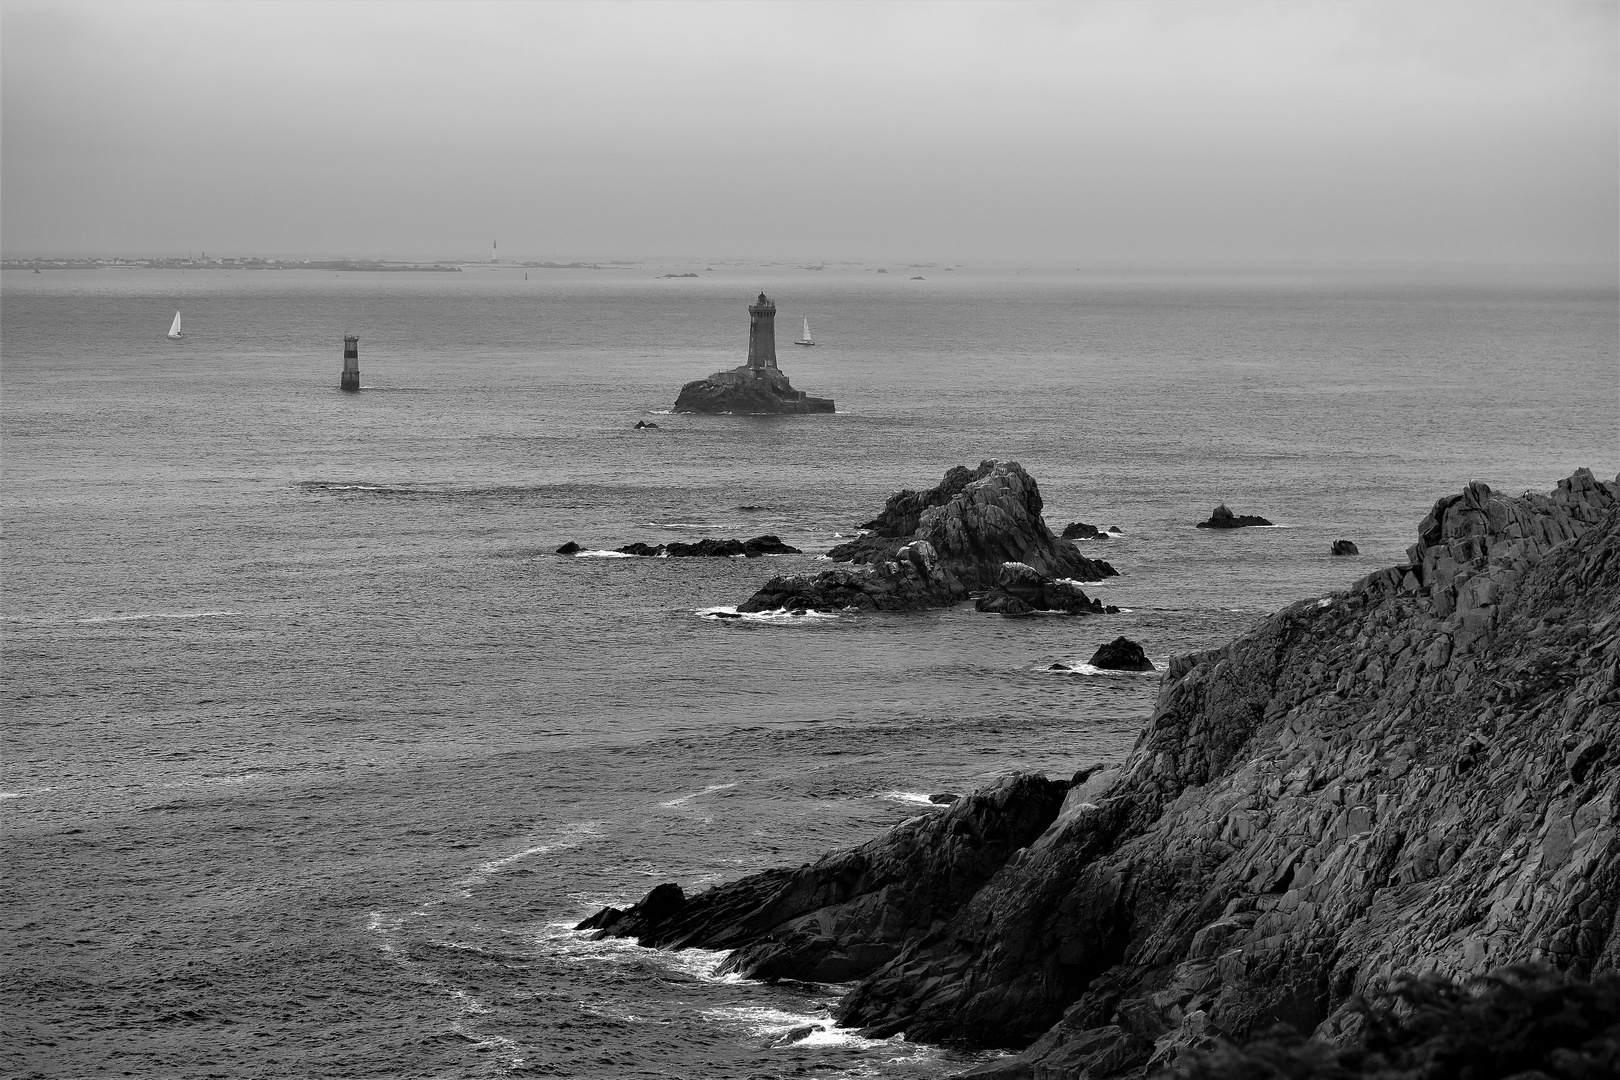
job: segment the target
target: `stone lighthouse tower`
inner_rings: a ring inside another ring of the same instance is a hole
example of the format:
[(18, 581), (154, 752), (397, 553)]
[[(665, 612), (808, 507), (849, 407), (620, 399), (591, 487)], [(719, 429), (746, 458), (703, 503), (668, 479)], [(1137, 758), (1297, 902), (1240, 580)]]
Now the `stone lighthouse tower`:
[(343, 369), (340, 378), (340, 390), (354, 392), (360, 390), (360, 379), (357, 335), (344, 335)]
[(747, 366), (751, 369), (762, 369), (777, 370), (774, 329), (775, 304), (761, 291), (756, 303), (749, 306), (750, 320), (749, 348)]

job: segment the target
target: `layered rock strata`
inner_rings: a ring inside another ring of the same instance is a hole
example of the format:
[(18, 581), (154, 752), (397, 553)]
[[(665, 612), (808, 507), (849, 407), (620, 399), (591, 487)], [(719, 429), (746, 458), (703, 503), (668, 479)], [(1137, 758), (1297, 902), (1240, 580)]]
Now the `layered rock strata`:
[[(888, 610), (951, 605), (966, 599), (974, 589), (994, 588), (1010, 562), (1020, 564), (1047, 583), (1095, 581), (1118, 573), (1106, 561), (1088, 559), (1052, 534), (1041, 515), (1043, 504), (1037, 484), (1018, 463), (986, 460), (975, 471), (959, 466), (949, 471), (940, 485), (926, 492), (903, 491), (890, 498), (880, 516), (867, 524), (877, 531), (828, 552), (833, 560), (872, 565), (872, 569), (842, 569), (772, 579), (738, 609), (743, 612), (785, 607), (828, 609), (827, 605)], [(1067, 586), (1055, 585), (1052, 596), (1060, 598)], [(1079, 604), (1072, 596), (1061, 603)]]
[[(1503, 499), (1481, 483), (1435, 503), (1405, 564), (1369, 575), (1342, 593), (1292, 605), (1225, 647), (1172, 660), (1151, 719), (1122, 767), (1083, 771), (1051, 821), (961, 899), (906, 911), (899, 878), (883, 879), (896, 914), (835, 921), (837, 954), (853, 957), (868, 940), (895, 954), (862, 978), (836, 1010), (841, 1023), (876, 1035), (1022, 1049), (978, 1069), (979, 1075), (1056, 1080), (1144, 1075), (1194, 1049), (1284, 1022), (1328, 1040), (1353, 1039), (1364, 1014), (1352, 1006), (1407, 970), (1465, 977), (1519, 961), (1538, 961), (1582, 977), (1620, 968), (1620, 622), (1620, 486), (1580, 471), (1547, 494)], [(927, 876), (934, 845), (945, 851), (956, 825), (907, 823), (909, 872)], [(814, 979), (819, 952), (773, 945), (751, 971)], [(731, 934), (653, 938), (653, 943), (748, 949), (763, 940), (733, 918)], [(1045, 819), (1053, 793), (1028, 781), (1027, 828)], [(773, 928), (823, 909), (789, 904)], [(1017, 816), (1011, 788), (997, 814)]]
[(1113, 787), (1086, 803), (1067, 806), (1052, 827), (973, 898), (944, 929), (918, 940), (844, 999), (839, 1018), (872, 1034), (1031, 1047), (985, 1072), (1008, 1077), (1134, 1076), (1216, 1036), (1239, 1036), (1282, 1021), (1329, 1038), (1346, 1034), (1347, 1002), (1406, 969), (1470, 975), (1516, 960), (1541, 960), (1580, 974), (1616, 968), (1620, 954), (1612, 920), (1620, 895), (1620, 772), (1614, 766), (1620, 723), (1620, 490), (1581, 471), (1550, 495), (1503, 499), (1481, 484), (1435, 504), (1406, 565), (1368, 576), (1343, 594), (1296, 604), (1224, 648), (1173, 660), (1153, 717)]
[(657, 886), (644, 900), (626, 911), (607, 907), (577, 927), (598, 930), (597, 937), (633, 937), (644, 945), (666, 948), (736, 949), (721, 968), (755, 978), (789, 978), (841, 982), (866, 974), (896, 956), (902, 944), (942, 924), (1004, 864), (1008, 857), (1037, 838), (1055, 818), (1069, 785), (1034, 774), (1016, 774), (970, 796), (951, 799), (948, 809), (910, 819), (871, 842), (828, 855), (797, 870), (772, 870), (713, 888), (688, 899), (674, 882)]
[(712, 413), (794, 414), (835, 412), (834, 400), (810, 396), (793, 388), (787, 376), (775, 367), (759, 367), (744, 365), (684, 384), (671, 411), (679, 413)]

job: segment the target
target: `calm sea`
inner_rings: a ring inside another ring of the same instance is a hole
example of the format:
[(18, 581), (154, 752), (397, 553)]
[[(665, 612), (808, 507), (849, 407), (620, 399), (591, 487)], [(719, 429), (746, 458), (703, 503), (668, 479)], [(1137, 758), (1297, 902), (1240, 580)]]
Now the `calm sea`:
[[(1157, 659), (1223, 642), (1274, 609), (1398, 561), (1432, 500), (1476, 478), (1504, 490), (1545, 489), (1580, 465), (1617, 472), (1617, 298), (1613, 286), (1385, 283), (1348, 278), (1140, 275), (718, 265), (698, 280), (654, 276), (699, 267), (405, 274), (104, 271), (3, 275), (3, 617), (4, 1026), (0, 1070), (18, 1076), (929, 1077), (966, 1067), (973, 1056), (826, 1028), (837, 987), (755, 984), (711, 976), (716, 957), (586, 942), (567, 928), (604, 903), (628, 903), (665, 879), (697, 887), (864, 839), (926, 807), (928, 793), (968, 790), (1014, 768), (1060, 774), (1125, 755), (1155, 696), (1155, 677), (1050, 672), (1124, 633)], [(1002, 619), (972, 611), (715, 619), (773, 574), (804, 569), (898, 490), (990, 456), (1020, 461), (1041, 484), (1049, 524), (1119, 525), (1124, 536), (1088, 547), (1122, 572), (1088, 591), (1124, 609), (1117, 617)], [(749, 300), (763, 288), (779, 303), (778, 355), (797, 388), (837, 399), (837, 415), (778, 418), (667, 416), (680, 384), (743, 361)], [(553, 548), (775, 533), (807, 554), (749, 561), (555, 557)], [(1221, 501), (1283, 527), (1222, 535), (1193, 529)], [(362, 394), (336, 390), (344, 332), (361, 336)], [(1327, 555), (1340, 537), (1359, 544), (1359, 558)], [(805, 317), (821, 345), (791, 346)], [(162, 336), (179, 307), (187, 338)]]

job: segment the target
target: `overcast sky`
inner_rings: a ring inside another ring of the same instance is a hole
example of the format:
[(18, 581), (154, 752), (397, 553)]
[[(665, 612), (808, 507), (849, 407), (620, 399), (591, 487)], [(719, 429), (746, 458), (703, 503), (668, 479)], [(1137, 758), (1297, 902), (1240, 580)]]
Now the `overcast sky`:
[(1375, 261), (1615, 263), (1620, 245), (1620, 6), (1614, 3), (1121, 3), (1014, 4), (790, 3), (7, 3), (0, 28), (0, 242), (5, 256), (247, 254), (305, 257), (485, 258), (495, 238), (505, 258), (1015, 259), (1077, 265)]

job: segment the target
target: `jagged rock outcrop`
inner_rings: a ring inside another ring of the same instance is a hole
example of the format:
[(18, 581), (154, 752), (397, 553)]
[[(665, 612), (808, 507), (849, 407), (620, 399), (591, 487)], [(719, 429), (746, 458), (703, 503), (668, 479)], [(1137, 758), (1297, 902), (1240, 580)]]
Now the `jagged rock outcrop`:
[(1255, 515), (1236, 515), (1223, 503), (1216, 507), (1209, 519), (1196, 525), (1199, 529), (1229, 529), (1256, 526), (1272, 526), (1272, 522), (1263, 517)]
[(899, 547), (918, 539), (929, 542), (943, 562), (970, 588), (992, 588), (1005, 562), (1023, 563), (1049, 579), (1095, 581), (1118, 574), (1106, 561), (1088, 559), (1051, 532), (1041, 516), (1044, 504), (1036, 481), (1017, 463), (991, 459), (970, 470), (960, 465), (948, 471), (940, 485), (925, 492), (903, 491), (889, 498), (882, 513), (866, 526), (876, 534), (833, 548), (828, 555), (836, 561), (887, 562)]
[(1110, 538), (1107, 531), (1085, 522), (1072, 522), (1062, 530), (1061, 538), (1067, 540), (1106, 540)]
[(1334, 556), (1351, 556), (1359, 554), (1359, 550), (1356, 544), (1352, 541), (1340, 539), (1333, 542), (1331, 546), (1330, 553)]
[(674, 883), (661, 884), (628, 911), (606, 907), (577, 927), (598, 930), (597, 937), (634, 937), (643, 945), (666, 948), (735, 949), (722, 968), (762, 979), (787, 978), (837, 982), (862, 976), (895, 956), (903, 942), (942, 924), (1015, 852), (1033, 841), (1054, 820), (1069, 785), (1034, 774), (1015, 774), (969, 796), (953, 799), (947, 809), (910, 819), (873, 841), (829, 855), (797, 870), (773, 870), (712, 888), (688, 899)]
[(1119, 609), (1088, 597), (1076, 581), (1065, 579), (1053, 580), (1045, 577), (1024, 563), (1010, 562), (1002, 565), (994, 586), (976, 601), (976, 610), (1012, 616), (1031, 614), (1037, 611), (1053, 611), (1071, 614), (1094, 614), (1117, 613)]
[(656, 545), (633, 543), (616, 549), (619, 553), (647, 557), (742, 557), (753, 558), (774, 554), (801, 554), (800, 550), (784, 543), (775, 534), (766, 534), (747, 540), (706, 538), (692, 543), (678, 542)]
[(787, 376), (778, 369), (744, 365), (684, 384), (671, 411), (679, 413), (757, 413), (772, 414), (833, 413), (835, 409), (833, 399), (813, 397), (793, 388)]
[(795, 606), (819, 608), (845, 597), (853, 601), (845, 606), (892, 610), (953, 604), (965, 600), (973, 589), (994, 588), (1007, 563), (1020, 563), (1046, 582), (1057, 610), (1094, 610), (1082, 591), (1064, 582), (1096, 581), (1118, 573), (1105, 561), (1088, 559), (1052, 534), (1041, 517), (1042, 501), (1037, 484), (1017, 463), (986, 460), (975, 471), (959, 466), (949, 471), (940, 485), (926, 492), (903, 491), (890, 498), (878, 518), (868, 524), (883, 530), (909, 530), (901, 534), (864, 536), (828, 552), (834, 560), (873, 564), (873, 570), (831, 570), (812, 575), (793, 575), (772, 579), (738, 609), (756, 612), (782, 606), (777, 598), (804, 598)]
[(1139, 1075), (1216, 1036), (1238, 1037), (1282, 1021), (1329, 1038), (1350, 1035), (1357, 1021), (1347, 1002), (1407, 970), (1469, 975), (1518, 960), (1540, 960), (1581, 975), (1620, 968), (1620, 936), (1613, 932), (1620, 877), (1620, 482), (1603, 484), (1583, 469), (1550, 494), (1503, 500), (1481, 484), (1437, 503), (1405, 565), (1367, 576), (1345, 593), (1293, 605), (1226, 647), (1172, 661), (1149, 725), (1111, 788), (1065, 807), (1050, 829), (992, 879), (947, 925), (916, 940), (841, 1002), (839, 1020), (875, 1034), (1028, 1048), (982, 1068), (981, 1076), (1067, 1078)]

